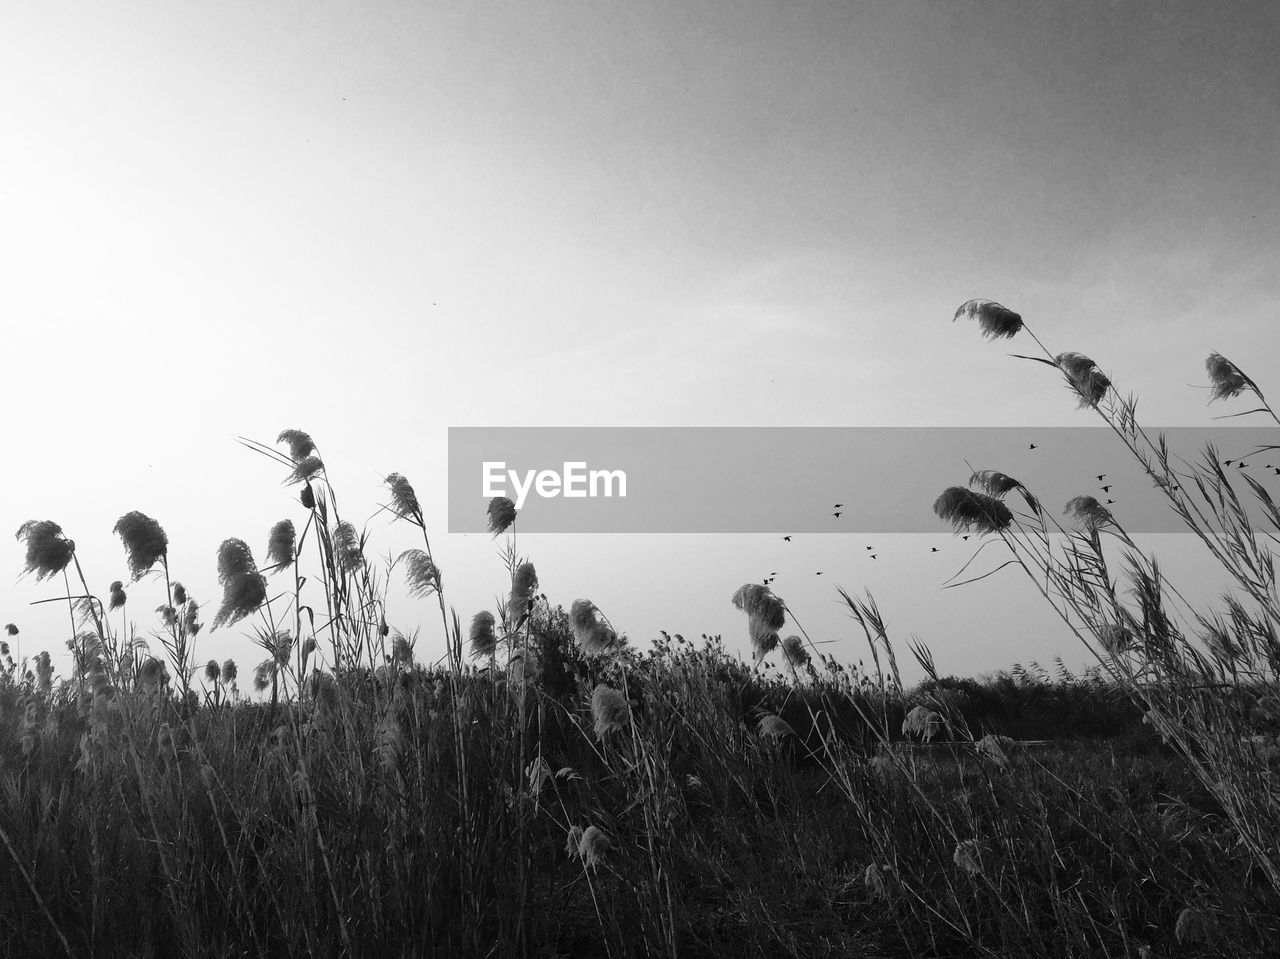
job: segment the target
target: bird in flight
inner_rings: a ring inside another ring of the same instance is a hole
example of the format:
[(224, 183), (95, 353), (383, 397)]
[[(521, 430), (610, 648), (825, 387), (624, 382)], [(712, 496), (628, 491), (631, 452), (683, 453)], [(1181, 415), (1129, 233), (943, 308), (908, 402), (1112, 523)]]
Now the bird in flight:
[(842, 508), (843, 504), (839, 503), (835, 503), (833, 508), (838, 509)]
[(935, 553), (939, 551), (939, 548), (935, 547), (931, 547), (931, 552)]
[(1113, 484), (1109, 484), (1101, 487), (1104, 492), (1110, 492)]
[(1117, 502), (1113, 499), (1109, 499), (1106, 501), (1107, 505), (1115, 504), (1113, 503)]
[(783, 540), (789, 543), (792, 539), (791, 535), (784, 535)]
[(966, 541), (970, 538), (969, 535), (970, 534), (966, 534), (962, 536), (962, 540)]
[(877, 559), (877, 555), (873, 553), (869, 555), (872, 560)]
[(1224, 465), (1230, 466), (1235, 461), (1231, 459), (1228, 459), (1224, 461)]
[(833, 514), (835, 518), (839, 518), (843, 514), (839, 511), (837, 511), (833, 513)]
[(868, 551), (874, 550), (872, 549), (876, 548), (872, 546), (867, 546), (864, 548)]
[(822, 571), (817, 571), (815, 575), (821, 576), (823, 574)]
[(1034, 450), (1038, 448), (1036, 444), (1032, 443), (1030, 444), (1029, 445), (1029, 450)]
[(1103, 473), (1105, 474), (1100, 474), (1096, 477), (1100, 483), (1108, 474)]

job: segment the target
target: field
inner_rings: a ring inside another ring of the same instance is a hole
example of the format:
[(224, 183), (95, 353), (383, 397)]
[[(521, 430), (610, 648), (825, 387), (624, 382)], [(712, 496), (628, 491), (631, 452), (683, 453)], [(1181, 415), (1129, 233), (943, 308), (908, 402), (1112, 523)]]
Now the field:
[[(742, 611), (755, 655), (744, 662), (714, 637), (663, 636), (649, 648), (629, 643), (588, 599), (555, 606), (540, 590), (534, 565), (509, 547), (507, 599), (465, 622), (448, 606), (416, 495), (404, 476), (387, 477), (388, 509), (423, 537), (380, 576), (363, 535), (341, 517), (311, 436), (288, 429), (269, 454), (298, 488), (305, 524), (278, 523), (262, 568), (242, 540), (223, 542), (218, 567), (224, 594), (210, 625), (253, 628), (265, 658), (242, 675), (234, 663), (192, 661), (206, 613), (168, 573), (166, 533), (145, 513), (126, 513), (116, 525), (134, 576), (163, 576), (171, 603), (157, 611), (165, 646), (154, 655), (123, 629), (126, 583), (91, 588), (68, 537), (53, 521), (32, 521), (18, 531), (28, 574), (65, 585), (73, 669), (57, 677), (47, 653), (0, 673), (0, 943), (11, 956), (971, 956), (1122, 957), (1274, 955), (1280, 920), (1279, 608), (1269, 545), (1280, 517), (1259, 483), (1227, 477), (1211, 452), (1200, 465), (1175, 463), (1087, 356), (1044, 352), (1083, 406), (1100, 414), (1240, 588), (1221, 611), (1193, 611), (1097, 500), (1072, 500), (1062, 527), (1016, 479), (985, 469), (938, 497), (937, 516), (1003, 546), (1099, 661), (1085, 676), (1028, 668), (975, 681), (938, 676), (926, 647), (910, 645), (929, 679), (907, 689), (874, 599), (841, 594), (874, 664), (863, 673), (820, 655), (777, 594), (754, 583), (725, 598)], [(438, 612), (450, 649), (442, 664), (416, 663), (413, 644), (385, 624), (387, 576), (401, 576)], [(989, 301), (971, 301), (956, 315), (998, 338), (1023, 332), (1021, 317)], [(1258, 386), (1216, 354), (1208, 366), (1218, 396), (1249, 395), (1271, 413)], [(1270, 512), (1271, 528), (1253, 526), (1234, 489), (1242, 481)], [(490, 528), (503, 537), (516, 519), (511, 501), (493, 501)]]

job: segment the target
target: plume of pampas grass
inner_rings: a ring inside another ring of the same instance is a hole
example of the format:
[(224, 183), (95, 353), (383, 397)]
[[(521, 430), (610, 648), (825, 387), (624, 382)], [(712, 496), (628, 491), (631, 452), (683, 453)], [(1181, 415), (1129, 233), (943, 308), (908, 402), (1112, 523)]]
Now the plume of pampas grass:
[(1193, 907), (1187, 907), (1182, 910), (1178, 916), (1175, 927), (1175, 937), (1178, 943), (1190, 942), (1207, 943), (1216, 938), (1217, 926), (1212, 916), (1204, 909)]
[(1067, 502), (1063, 511), (1063, 515), (1074, 519), (1091, 528), (1095, 528), (1112, 523), (1114, 519), (1110, 511), (1093, 496), (1084, 495), (1075, 497)]
[(440, 590), (440, 572), (431, 558), (421, 549), (409, 549), (400, 554), (396, 562), (405, 564), (406, 572), (406, 580), (410, 595), (419, 598), (426, 598), (435, 590)]
[(61, 528), (56, 522), (30, 520), (20, 526), (15, 537), (18, 541), (24, 541), (26, 549), (24, 575), (35, 572), (38, 582), (62, 572), (72, 560), (75, 550), (75, 543), (64, 536)]
[(224, 591), (223, 601), (213, 621), (211, 629), (233, 624), (256, 611), (267, 599), (266, 579), (258, 572), (249, 547), (242, 539), (229, 538), (221, 544), (218, 551), (218, 576)]
[(1008, 507), (1001, 501), (992, 496), (956, 486), (946, 489), (933, 504), (933, 511), (941, 520), (951, 523), (956, 533), (972, 530), (985, 534), (1002, 531), (1012, 524), (1013, 516)]
[(161, 605), (156, 608), (156, 612), (160, 614), (162, 622), (165, 628), (170, 629), (176, 628), (179, 623), (179, 619), (177, 611), (175, 607), (171, 605)]
[(1210, 401), (1233, 398), (1239, 395), (1247, 389), (1260, 396), (1257, 385), (1233, 363), (1216, 352), (1210, 354), (1206, 360), (1206, 368), (1211, 381), (1211, 390)]
[(276, 440), (277, 444), (287, 443), (289, 447), (289, 456), (296, 463), (304, 459), (313, 453), (316, 448), (311, 436), (304, 431), (292, 429), (286, 429), (279, 434)]
[(311, 481), (323, 468), (323, 463), (319, 457), (313, 454), (296, 461), (293, 469), (283, 481), (283, 485), (290, 485), (305, 482), (309, 490)]
[(132, 511), (120, 517), (112, 531), (121, 537), (133, 581), (137, 581), (167, 556), (168, 538), (158, 521), (138, 511)]
[(19, 635), (20, 629), (13, 623), (7, 623), (4, 628), (6, 634), (11, 637)]
[(394, 712), (390, 712), (378, 725), (375, 740), (375, 750), (380, 764), (385, 774), (393, 776), (399, 773), (401, 765), (401, 758), (406, 750), (406, 739), (402, 726)]
[(1106, 375), (1102, 373), (1092, 359), (1080, 353), (1068, 351), (1060, 354), (1055, 358), (1055, 362), (1067, 378), (1069, 384), (1079, 397), (1079, 408), (1096, 407), (1111, 386), (1111, 382)]
[(255, 667), (254, 676), (254, 690), (261, 693), (271, 686), (271, 682), (275, 672), (275, 663), (269, 659), (261, 662)]
[(580, 826), (574, 825), (568, 830), (565, 848), (567, 854), (572, 858), (578, 857), (580, 845), (584, 830)]
[(223, 682), (229, 685), (235, 682), (238, 675), (238, 669), (234, 660), (227, 658), (222, 665), (222, 676)]
[(1099, 638), (1105, 648), (1112, 653), (1122, 652), (1130, 647), (1133, 642), (1132, 632), (1124, 626), (1117, 624), (1106, 624), (1099, 630)]
[(593, 656), (603, 655), (617, 643), (617, 637), (613, 630), (601, 621), (598, 616), (598, 608), (588, 600), (580, 599), (572, 603), (569, 617), (572, 633), (585, 654)]
[(977, 489), (990, 496), (998, 498), (1002, 497), (1012, 490), (1022, 488), (1021, 482), (999, 471), (988, 469), (973, 472), (969, 480), (969, 486)]
[(969, 839), (958, 843), (953, 853), (953, 862), (960, 868), (971, 875), (981, 875), (984, 869), (981, 862), (983, 850), (977, 840)]
[(987, 299), (976, 298), (967, 301), (958, 308), (953, 318), (953, 322), (963, 318), (977, 321), (984, 337), (989, 339), (1010, 338), (1017, 334), (1023, 327), (1023, 321), (1019, 314), (994, 301)]
[(630, 718), (630, 707), (624, 695), (616, 689), (601, 684), (596, 686), (591, 698), (591, 705), (597, 739), (602, 739), (610, 733), (624, 729)]
[(488, 521), (488, 529), (495, 537), (505, 532), (515, 521), (517, 512), (514, 502), (508, 497), (494, 497), (490, 502), (487, 509)]
[(925, 741), (931, 740), (938, 730), (944, 723), (943, 717), (937, 712), (922, 705), (917, 705), (907, 713), (902, 725), (902, 734), (910, 736), (920, 735)]
[(789, 666), (793, 669), (799, 669), (809, 665), (811, 657), (802, 640), (798, 635), (791, 635), (782, 640), (781, 646), (784, 658)]
[(759, 733), (766, 738), (781, 739), (787, 736), (797, 736), (792, 726), (779, 716), (771, 713), (762, 717), (759, 724)]
[(745, 584), (734, 593), (732, 600), (735, 607), (773, 630), (780, 630), (785, 624), (785, 607), (782, 601), (766, 587), (758, 584)]
[(392, 641), (392, 650), (391, 657), (393, 662), (407, 665), (411, 665), (413, 661), (413, 650), (408, 640), (401, 634), (397, 632)]
[(273, 525), (270, 531), (267, 553), (267, 561), (279, 569), (286, 569), (294, 563), (296, 552), (296, 532), (293, 522), (287, 518)]
[(1008, 762), (1007, 748), (1011, 748), (1014, 744), (1014, 740), (1009, 737), (992, 734), (987, 734), (977, 741), (975, 748), (978, 755), (992, 761), (1000, 766), (1006, 766)]
[(748, 622), (749, 634), (752, 646), (754, 659), (758, 664), (771, 652), (776, 649), (780, 641), (778, 632), (774, 629), (769, 628), (763, 621), (754, 617), (750, 617)]
[(363, 567), (365, 560), (362, 550), (362, 542), (351, 522), (338, 522), (334, 529), (332, 539), (336, 561), (341, 569), (349, 574), (357, 572)]
[(413, 487), (403, 475), (398, 473), (391, 473), (384, 480), (390, 492), (392, 509), (399, 518), (415, 521), (421, 521), (422, 515), (420, 505)]
[(546, 783), (553, 778), (554, 773), (550, 765), (542, 756), (537, 756), (528, 766), (525, 771), (531, 794), (536, 797), (540, 794)]
[(508, 617), (513, 626), (525, 615), (539, 584), (535, 567), (530, 561), (518, 565), (514, 573), (512, 590), (508, 603)]
[(469, 632), (469, 640), (472, 656), (478, 658), (491, 656), (496, 652), (497, 641), (494, 629), (495, 625), (495, 619), (493, 614), (486, 610), (482, 610), (473, 617)]
[(314, 490), (309, 480), (304, 486), (299, 497), (301, 503), (306, 509), (310, 510), (316, 508), (316, 500)]
[(167, 684), (169, 680), (167, 667), (164, 662), (154, 657), (148, 657), (143, 663), (139, 672), (139, 681), (145, 687), (158, 688)]
[(888, 878), (892, 875), (892, 867), (887, 866), (883, 869), (873, 862), (867, 866), (863, 874), (863, 881), (869, 892), (873, 898), (881, 899), (888, 898), (889, 892)]
[(607, 835), (597, 827), (593, 825), (588, 827), (582, 832), (578, 846), (578, 856), (583, 862), (584, 866), (595, 870), (602, 861), (605, 854), (611, 846), (611, 842)]
[(187, 591), (182, 583), (174, 581), (171, 588), (172, 597), (174, 604), (178, 606), (184, 605), (188, 599)]
[(182, 627), (189, 636), (192, 636), (199, 632), (203, 625), (198, 622), (199, 607), (194, 601), (190, 601), (184, 606), (181, 621)]
[(207, 682), (216, 684), (220, 681), (222, 673), (219, 663), (215, 660), (211, 659), (206, 665), (204, 670), (205, 676)]
[(108, 611), (114, 611), (126, 605), (127, 597), (121, 581), (113, 581), (110, 586)]

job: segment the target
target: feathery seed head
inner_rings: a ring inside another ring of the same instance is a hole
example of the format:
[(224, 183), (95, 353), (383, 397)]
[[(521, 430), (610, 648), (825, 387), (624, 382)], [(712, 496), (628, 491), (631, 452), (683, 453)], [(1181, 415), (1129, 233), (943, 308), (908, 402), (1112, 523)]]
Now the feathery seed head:
[(984, 534), (1002, 531), (1012, 524), (1013, 516), (1008, 507), (999, 499), (961, 487), (949, 487), (934, 503), (933, 510), (940, 519), (951, 524), (957, 533), (971, 530)]
[(779, 716), (771, 713), (762, 717), (759, 724), (759, 731), (762, 736), (779, 740), (787, 736), (796, 736), (793, 727)]
[(999, 766), (1006, 766), (1008, 762), (1007, 747), (1012, 747), (1014, 741), (1009, 737), (992, 734), (987, 734), (975, 743), (975, 749), (979, 756), (990, 760)]
[(494, 497), (490, 502), (487, 509), (488, 519), (488, 529), (495, 537), (505, 532), (514, 522), (516, 518), (516, 508), (514, 502), (508, 497)]
[(982, 859), (983, 849), (977, 840), (970, 839), (959, 842), (953, 853), (953, 862), (960, 868), (971, 875), (979, 875), (983, 873)]
[(745, 584), (735, 592), (732, 599), (734, 606), (752, 618), (760, 620), (762, 624), (773, 630), (780, 630), (785, 624), (785, 607), (781, 599), (766, 587), (758, 584)]
[(75, 550), (74, 542), (65, 537), (60, 526), (52, 521), (38, 521), (30, 520), (19, 527), (15, 539), (25, 541), (26, 551), (24, 575), (34, 572), (38, 582), (62, 572), (71, 561)]
[(1213, 941), (1216, 937), (1217, 929), (1215, 921), (1209, 912), (1201, 908), (1187, 907), (1180, 912), (1175, 925), (1175, 937), (1178, 943), (1190, 942), (1207, 943)]
[(137, 581), (157, 563), (167, 556), (167, 535), (156, 520), (138, 511), (132, 511), (119, 518), (113, 530), (121, 539), (124, 546), (133, 581)]
[(534, 682), (539, 678), (541, 669), (538, 655), (533, 648), (522, 651), (517, 650), (511, 657), (508, 666), (511, 678), (515, 682), (527, 681)]
[(1095, 528), (1109, 524), (1114, 521), (1111, 512), (1095, 498), (1091, 496), (1085, 495), (1076, 497), (1067, 502), (1064, 508), (1063, 515), (1076, 520), (1088, 527)]
[(585, 654), (593, 656), (603, 655), (617, 643), (617, 637), (613, 630), (599, 619), (597, 607), (588, 600), (580, 599), (574, 601), (571, 607), (569, 617), (571, 629), (576, 640)]
[(397, 632), (392, 641), (392, 661), (399, 664), (411, 665), (413, 661), (413, 651), (412, 647), (406, 638), (401, 634)]
[(811, 657), (802, 640), (798, 635), (792, 635), (785, 638), (781, 644), (784, 657), (788, 664), (794, 669), (802, 668), (810, 663)]
[(421, 508), (415, 492), (412, 486), (404, 476), (398, 473), (392, 473), (386, 477), (385, 482), (391, 494), (391, 505), (398, 518), (416, 520), (421, 518)]
[(1099, 630), (1099, 637), (1104, 647), (1110, 652), (1115, 653), (1122, 652), (1130, 647), (1133, 642), (1132, 632), (1124, 626), (1119, 624), (1106, 624)]
[(753, 658), (758, 663), (778, 646), (780, 641), (778, 632), (768, 626), (759, 618), (753, 616), (748, 619), (748, 629), (753, 651)]
[(314, 490), (309, 480), (304, 486), (300, 494), (300, 501), (304, 508), (310, 510), (316, 508), (316, 500)]
[(229, 685), (236, 680), (238, 673), (238, 669), (236, 663), (231, 659), (226, 659), (222, 665), (222, 678), (224, 682)]
[(293, 522), (287, 518), (274, 524), (270, 531), (267, 555), (268, 563), (274, 565), (280, 569), (285, 569), (292, 565), (295, 559), (296, 543), (296, 532)]
[(508, 615), (513, 627), (527, 611), (539, 584), (535, 568), (531, 562), (526, 562), (517, 566), (514, 574), (511, 594), (508, 603)]
[(324, 468), (321, 459), (313, 454), (296, 461), (293, 469), (283, 482), (283, 486), (306, 482), (309, 490), (311, 481)]
[(1248, 377), (1233, 363), (1216, 352), (1210, 354), (1206, 361), (1206, 368), (1211, 381), (1210, 401), (1233, 398), (1239, 395), (1247, 389), (1258, 392), (1255, 383)]
[(985, 469), (974, 472), (969, 479), (969, 486), (977, 489), (990, 496), (998, 498), (1002, 497), (1012, 490), (1022, 488), (1022, 482), (996, 470)]
[(583, 833), (582, 827), (575, 825), (568, 830), (565, 849), (567, 854), (572, 858), (576, 858), (579, 854), (579, 849)]
[(267, 600), (266, 579), (258, 572), (249, 547), (242, 539), (229, 538), (221, 544), (218, 551), (218, 570), (219, 580), (224, 589), (223, 601), (212, 623), (212, 630), (224, 625), (231, 625), (256, 611)]
[(362, 543), (351, 522), (342, 521), (335, 526), (333, 534), (333, 544), (336, 560), (341, 569), (348, 573), (355, 573), (363, 567), (365, 560), (362, 550)]
[(594, 870), (603, 860), (605, 854), (611, 845), (610, 839), (597, 827), (593, 825), (588, 827), (582, 832), (578, 847), (578, 856), (582, 859), (584, 866)]
[(4, 628), (7, 635), (12, 637), (19, 634), (19, 629), (14, 623), (7, 623)]
[(114, 611), (125, 606), (127, 598), (121, 581), (113, 581), (110, 586), (110, 590), (108, 611)]
[(888, 898), (889, 892), (888, 879), (892, 871), (890, 866), (882, 870), (877, 864), (873, 863), (867, 866), (863, 874), (863, 881), (872, 897), (878, 899)]
[(978, 322), (983, 336), (988, 339), (1011, 338), (1023, 328), (1022, 316), (991, 300), (978, 298), (967, 301), (958, 308), (952, 322), (964, 317)]
[(181, 606), (187, 603), (188, 599), (188, 595), (184, 585), (180, 582), (175, 581), (172, 585), (172, 596), (174, 605)]
[(405, 563), (406, 579), (410, 595), (419, 598), (425, 598), (440, 589), (440, 572), (428, 554), (419, 549), (410, 549), (403, 552), (396, 561)]
[(1060, 354), (1054, 359), (1064, 374), (1070, 386), (1079, 396), (1079, 408), (1096, 407), (1111, 386), (1109, 378), (1099, 370), (1095, 362), (1090, 358), (1077, 352), (1068, 351)]
[(206, 681), (210, 683), (216, 684), (220, 681), (222, 673), (219, 663), (215, 660), (211, 659), (206, 665), (204, 670)]
[(616, 689), (600, 684), (595, 689), (592, 695), (591, 704), (597, 739), (603, 739), (606, 735), (625, 728), (630, 718), (630, 707), (624, 695)]
[(907, 713), (902, 725), (902, 734), (912, 736), (920, 736), (927, 742), (944, 726), (944, 719), (939, 713), (923, 705), (917, 705)]
[(296, 463), (304, 459), (315, 451), (315, 445), (309, 434), (301, 430), (287, 429), (278, 434), (276, 444), (287, 443), (289, 447), (289, 456)]
[(495, 619), (492, 613), (486, 610), (482, 610), (473, 617), (469, 633), (469, 640), (472, 656), (478, 658), (491, 656), (496, 652), (497, 641), (494, 629), (495, 625)]

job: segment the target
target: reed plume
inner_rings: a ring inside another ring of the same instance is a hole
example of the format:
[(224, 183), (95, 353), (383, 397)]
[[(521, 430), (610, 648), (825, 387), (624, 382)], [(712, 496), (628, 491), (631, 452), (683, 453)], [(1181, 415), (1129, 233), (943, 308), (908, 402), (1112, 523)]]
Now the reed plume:
[(221, 543), (218, 552), (218, 578), (224, 590), (222, 603), (213, 621), (211, 629), (215, 630), (225, 625), (231, 625), (256, 611), (267, 599), (266, 580), (258, 571), (249, 547), (242, 539), (230, 538)]
[(1001, 501), (991, 496), (961, 487), (949, 487), (934, 503), (933, 510), (939, 518), (951, 524), (957, 533), (973, 530), (981, 534), (999, 532), (1012, 524), (1013, 516), (1008, 507)]
[(168, 542), (167, 535), (157, 521), (138, 511), (132, 511), (120, 517), (112, 531), (121, 537), (132, 577), (135, 582), (152, 569), (156, 563), (166, 558)]
[(216, 684), (220, 681), (222, 674), (221, 667), (217, 661), (212, 659), (205, 665), (205, 677), (207, 682)]
[(601, 684), (596, 686), (592, 696), (591, 703), (596, 739), (604, 739), (607, 735), (625, 728), (630, 718), (630, 707), (624, 695), (616, 689)]
[(405, 563), (407, 583), (410, 595), (419, 598), (425, 598), (440, 589), (440, 572), (431, 558), (421, 549), (408, 549), (401, 554), (396, 561)]
[(579, 841), (578, 850), (578, 856), (583, 862), (584, 866), (594, 870), (603, 862), (603, 858), (611, 845), (610, 839), (597, 827), (593, 825), (587, 827), (583, 832)]
[(365, 560), (363, 553), (363, 538), (357, 534), (353, 525), (349, 522), (343, 521), (335, 526), (332, 539), (336, 561), (341, 569), (349, 574), (357, 572), (364, 566)]
[(26, 549), (24, 575), (34, 572), (38, 582), (62, 572), (72, 560), (75, 550), (74, 542), (65, 537), (60, 526), (52, 521), (38, 521), (30, 520), (20, 526), (15, 537), (18, 541), (24, 541)]
[(494, 497), (490, 502), (487, 510), (488, 518), (488, 529), (495, 537), (505, 532), (515, 521), (517, 512), (513, 501), (506, 497)]
[(494, 629), (495, 625), (495, 619), (493, 614), (486, 610), (482, 610), (473, 617), (469, 632), (469, 642), (473, 657), (480, 658), (493, 655), (496, 651), (497, 641)]
[(597, 607), (588, 600), (579, 599), (572, 603), (569, 617), (572, 633), (585, 654), (592, 656), (602, 655), (611, 649), (617, 642), (617, 637), (614, 631), (599, 619)]
[(958, 308), (953, 318), (953, 322), (963, 317), (978, 322), (983, 336), (988, 339), (1011, 338), (1023, 328), (1023, 322), (1020, 315), (992, 300), (979, 298), (967, 301)]
[(1085, 495), (1075, 497), (1066, 503), (1062, 514), (1076, 520), (1090, 528), (1095, 528), (1112, 523), (1114, 519), (1110, 511), (1093, 496)]
[(270, 531), (267, 555), (268, 563), (273, 565), (278, 569), (286, 569), (294, 563), (296, 555), (296, 532), (292, 520), (285, 519), (274, 524)]
[(405, 519), (420, 523), (422, 519), (422, 512), (413, 487), (403, 475), (398, 473), (391, 473), (385, 479), (385, 483), (389, 489), (391, 496), (391, 506), (398, 518)]
[(802, 640), (798, 635), (792, 635), (785, 638), (781, 644), (783, 655), (788, 665), (793, 669), (799, 669), (809, 665), (811, 657)]
[(530, 561), (518, 565), (514, 573), (512, 589), (508, 603), (508, 618), (514, 627), (528, 611), (539, 584), (535, 567)]
[(793, 727), (778, 715), (770, 713), (762, 717), (759, 724), (759, 731), (762, 736), (776, 740), (789, 736), (796, 736)]
[(287, 443), (289, 447), (289, 456), (296, 463), (304, 459), (314, 452), (316, 448), (311, 436), (304, 431), (292, 429), (286, 429), (279, 434), (276, 440), (277, 444)]
[(313, 454), (296, 461), (293, 469), (282, 483), (286, 486), (304, 482), (310, 490), (310, 482), (323, 468), (323, 463), (319, 457)]
[(127, 598), (122, 582), (117, 580), (111, 583), (109, 589), (109, 602), (108, 611), (114, 611), (125, 606)]
[(1206, 367), (1211, 383), (1210, 403), (1215, 400), (1235, 398), (1247, 389), (1261, 396), (1256, 384), (1233, 363), (1216, 352), (1210, 354), (1206, 361)]
[(1079, 408), (1096, 407), (1111, 386), (1109, 378), (1099, 370), (1095, 362), (1090, 358), (1080, 353), (1068, 351), (1060, 354), (1055, 358), (1055, 362), (1064, 374), (1070, 387), (1076, 392), (1079, 398)]

